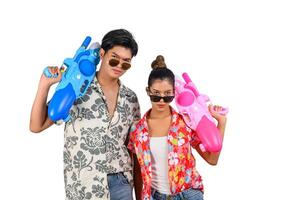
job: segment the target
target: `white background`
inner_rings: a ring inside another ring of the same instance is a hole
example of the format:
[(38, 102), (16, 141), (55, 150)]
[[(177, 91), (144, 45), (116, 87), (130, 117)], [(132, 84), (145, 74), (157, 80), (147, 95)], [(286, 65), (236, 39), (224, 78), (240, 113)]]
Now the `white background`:
[(122, 81), (137, 93), (143, 112), (151, 106), (145, 92), (151, 61), (159, 54), (164, 55), (168, 66), (178, 75), (185, 71), (189, 73), (201, 92), (209, 95), (214, 103), (228, 106), (230, 110), (224, 143), (224, 148), (217, 166), (209, 166), (197, 155), (197, 168), (203, 176), (205, 187), (205, 198), (209, 200), (229, 199), (233, 200), (274, 199), (301, 199), (300, 188), (301, 173), (300, 150), (300, 87), (301, 83), (300, 79), (301, 27), (301, 7), (298, 1), (283, 0), (221, 1), (146, 1), (57, 1), (11, 0), (0, 2), (1, 85), (0, 114), (1, 119), (0, 160), (0, 199), (9, 199), (51, 200), (64, 198), (63, 169), (63, 126), (54, 126), (40, 134), (31, 134), (28, 127), (31, 107), (42, 70), (47, 65), (60, 65), (64, 58), (72, 56), (86, 35), (91, 35), (94, 41), (100, 41), (105, 33), (115, 28), (125, 28), (133, 33), (139, 45), (138, 55), (133, 62), (133, 68), (122, 77)]

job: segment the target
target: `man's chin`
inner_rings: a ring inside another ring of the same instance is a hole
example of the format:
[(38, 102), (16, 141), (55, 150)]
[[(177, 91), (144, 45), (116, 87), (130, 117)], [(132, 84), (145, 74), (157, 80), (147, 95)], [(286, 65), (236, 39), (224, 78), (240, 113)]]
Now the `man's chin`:
[(122, 75), (122, 73), (118, 74), (114, 73), (115, 72), (110, 72), (110, 74), (109, 74), (111, 78), (115, 79), (119, 79)]

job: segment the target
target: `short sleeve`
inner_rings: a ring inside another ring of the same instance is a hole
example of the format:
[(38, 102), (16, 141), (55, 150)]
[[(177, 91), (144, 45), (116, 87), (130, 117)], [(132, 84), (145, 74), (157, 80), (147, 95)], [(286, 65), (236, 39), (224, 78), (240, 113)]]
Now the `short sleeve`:
[(141, 118), (141, 114), (139, 102), (136, 94), (132, 91), (130, 91), (129, 99), (128, 99), (131, 104), (131, 110), (130, 114), (132, 115), (131, 120), (132, 118), (132, 121), (130, 125), (129, 132), (129, 136), (127, 148), (132, 152), (135, 153), (135, 146), (134, 148), (135, 142), (136, 126), (138, 122), (139, 122)]
[(134, 143), (135, 139), (135, 132), (136, 134), (135, 128), (132, 132), (131, 130), (129, 134), (129, 139), (127, 147), (132, 153), (135, 153), (135, 146), (134, 148), (135, 142)]
[(135, 93), (134, 103), (132, 111), (133, 119), (133, 125), (137, 125), (136, 124), (141, 118), (141, 114), (139, 102), (137, 97)]
[(190, 135), (191, 139), (190, 142), (191, 146), (195, 149), (201, 142), (197, 136), (197, 135), (196, 131), (195, 131), (191, 129), (190, 130)]

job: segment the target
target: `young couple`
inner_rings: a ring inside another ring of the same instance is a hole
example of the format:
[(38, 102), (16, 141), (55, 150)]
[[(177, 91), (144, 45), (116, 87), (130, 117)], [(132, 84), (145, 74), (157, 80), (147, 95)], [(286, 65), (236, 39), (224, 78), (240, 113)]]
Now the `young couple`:
[[(195, 160), (192, 154), (191, 147), (195, 148), (200, 155), (210, 164), (215, 165), (219, 157), (219, 153), (202, 152), (198, 147), (199, 143), (194, 132), (184, 122), (182, 116), (175, 111), (170, 105), (174, 97), (175, 78), (173, 72), (166, 67), (163, 56), (158, 56), (151, 65), (153, 69), (149, 76), (146, 92), (150, 99), (152, 107), (141, 119), (139, 103), (136, 94), (124, 85), (119, 79), (125, 72), (131, 68), (131, 61), (138, 51), (138, 46), (131, 33), (123, 29), (119, 29), (108, 32), (102, 40), (100, 53), (101, 61), (100, 68), (85, 95), (77, 100), (70, 111), (71, 119), (65, 123), (64, 136), (64, 174), (66, 197), (69, 200), (93, 199), (129, 200), (133, 199), (132, 190), (134, 184), (137, 199), (203, 199), (203, 189), (202, 180), (195, 167)], [(54, 124), (47, 115), (47, 98), (50, 87), (61, 79), (61, 73), (57, 67), (51, 67), (50, 72), (59, 74), (57, 78), (48, 78), (42, 75), (39, 84), (37, 93), (33, 105), (30, 120), (30, 131), (38, 133)], [(209, 106), (210, 113), (218, 122), (217, 126), (223, 138), (226, 122), (226, 117), (217, 113), (222, 108), (218, 106)]]

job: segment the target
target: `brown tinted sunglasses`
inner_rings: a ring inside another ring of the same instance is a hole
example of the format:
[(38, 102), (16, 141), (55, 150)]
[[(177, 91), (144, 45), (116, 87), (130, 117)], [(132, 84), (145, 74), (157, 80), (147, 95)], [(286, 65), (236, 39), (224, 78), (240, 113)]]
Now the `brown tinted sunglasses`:
[[(119, 65), (120, 61), (120, 60), (113, 58), (112, 57), (109, 61), (109, 65), (112, 67), (115, 67)], [(128, 70), (131, 66), (131, 64), (127, 62), (123, 62), (121, 65), (121, 68), (124, 70)]]

